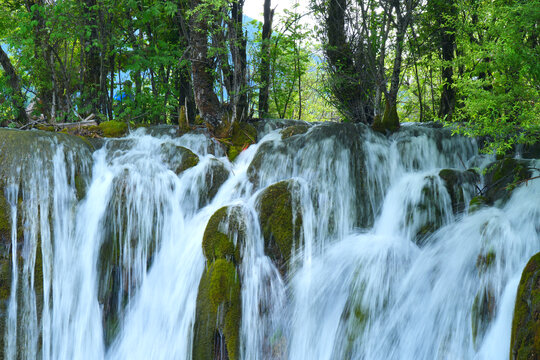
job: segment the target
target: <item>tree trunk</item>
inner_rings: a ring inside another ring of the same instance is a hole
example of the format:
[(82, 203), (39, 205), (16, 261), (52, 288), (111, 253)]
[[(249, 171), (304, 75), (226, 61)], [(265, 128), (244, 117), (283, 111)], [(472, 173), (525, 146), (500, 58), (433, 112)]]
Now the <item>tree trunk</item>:
[(230, 94), (233, 107), (232, 121), (243, 121), (247, 116), (248, 109), (247, 96), (247, 63), (246, 38), (243, 31), (243, 10), (244, 0), (232, 1), (231, 8), (231, 20), (229, 26), (229, 41), (234, 68), (233, 73), (233, 93)]
[(52, 73), (54, 65), (51, 61), (49, 40), (49, 36), (42, 10), (46, 7), (42, 0), (27, 0), (25, 3), (26, 8), (32, 19), (35, 25), (34, 32), (34, 56), (37, 61), (35, 73), (39, 74), (41, 85), (37, 88), (38, 110), (49, 118), (52, 106), (52, 92), (51, 87), (45, 84), (52, 84)]
[(264, 0), (264, 21), (262, 31), (261, 53), (260, 74), (260, 81), (261, 87), (259, 91), (259, 118), (262, 119), (268, 115), (269, 107), (270, 72), (270, 47), (271, 43), (270, 41), (272, 34), (272, 26), (274, 11), (271, 7), (271, 0)]
[[(194, 96), (196, 105), (203, 120), (213, 128), (217, 128), (222, 122), (222, 112), (218, 98), (214, 90), (214, 79), (208, 56), (208, 28), (206, 20), (200, 12), (196, 11), (190, 18), (191, 29), (193, 29), (190, 34), (191, 59)], [(201, 4), (201, 0), (192, 0), (192, 9), (197, 9)]]
[(8, 82), (12, 90), (12, 94), (11, 99), (12, 103), (17, 114), (17, 120), (25, 124), (28, 123), (28, 118), (25, 110), (24, 103), (24, 97), (21, 90), (20, 81), (18, 76), (8, 56), (0, 46), (0, 64), (4, 70), (7, 76)]
[(86, 24), (85, 25), (90, 29), (89, 33), (85, 36), (83, 46), (84, 51), (85, 69), (81, 94), (83, 107), (87, 107), (87, 113), (100, 113), (99, 103), (100, 101), (101, 73), (102, 72), (100, 50), (98, 45), (99, 41), (98, 26), (99, 18), (96, 0), (83, 0), (81, 4)]
[(440, 39), (442, 60), (443, 60), (442, 73), (443, 86), (441, 94), (439, 113), (439, 117), (443, 118), (448, 121), (451, 121), (455, 106), (456, 98), (455, 90), (453, 87), (453, 67), (451, 63), (454, 58), (454, 53), (456, 44), (455, 31), (455, 27), (448, 24), (448, 17), (456, 17), (456, 11), (453, 0), (451, 1), (443, 7), (443, 13), (441, 16), (446, 22), (444, 25)]
[[(359, 63), (363, 63), (366, 55), (364, 49), (360, 49), (354, 55), (348, 42), (345, 21), (347, 5), (347, 0), (329, 0), (327, 15), (325, 22), (325, 26), (328, 38), (328, 43), (325, 50), (331, 72), (330, 77), (330, 84), (333, 94), (338, 102), (342, 113), (353, 122), (360, 122), (368, 124), (372, 122), (374, 110), (372, 102), (372, 98), (374, 91), (372, 81), (367, 79), (371, 76), (367, 71), (358, 71), (355, 60)], [(357, 64), (361, 68), (366, 64)]]

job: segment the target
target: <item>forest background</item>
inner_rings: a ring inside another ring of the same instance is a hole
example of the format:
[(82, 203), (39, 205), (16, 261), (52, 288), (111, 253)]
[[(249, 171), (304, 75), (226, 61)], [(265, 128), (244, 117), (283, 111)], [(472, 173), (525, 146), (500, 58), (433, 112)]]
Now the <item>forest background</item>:
[(405, 121), (437, 121), (453, 125), (457, 133), (488, 138), (486, 151), (504, 153), (518, 143), (531, 144), (540, 140), (540, 49), (540, 0), (311, 0), (307, 9), (294, 6), (277, 14), (270, 0), (260, 0), (261, 22), (243, 16), (244, 0), (0, 0), (0, 118), (4, 126), (19, 127), (40, 119), (50, 123), (76, 122), (94, 115), (97, 121), (115, 120), (135, 124), (179, 123), (184, 126), (204, 125), (215, 133), (226, 134), (232, 124), (255, 119), (284, 118), (311, 121), (341, 121), (360, 122), (391, 131)]

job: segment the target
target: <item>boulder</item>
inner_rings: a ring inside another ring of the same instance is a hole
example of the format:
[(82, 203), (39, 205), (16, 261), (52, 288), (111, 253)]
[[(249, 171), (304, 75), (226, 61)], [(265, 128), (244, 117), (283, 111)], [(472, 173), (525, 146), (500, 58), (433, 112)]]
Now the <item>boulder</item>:
[(242, 208), (237, 207), (224, 207), (215, 212), (209, 220), (203, 236), (203, 252), (207, 262), (207, 266), (202, 276), (199, 286), (196, 308), (196, 316), (194, 328), (194, 339), (192, 356), (193, 360), (224, 359), (237, 360), (239, 356), (239, 336), (241, 320), (241, 281), (240, 277), (241, 249), (245, 240), (246, 228)]
[(492, 289), (489, 287), (485, 287), (476, 294), (473, 304), (471, 314), (471, 325), (473, 345), (477, 348), (479, 344), (481, 344), (486, 333), (488, 327), (495, 315), (496, 304)]
[(184, 147), (175, 145), (170, 143), (165, 143), (161, 145), (161, 153), (163, 161), (167, 163), (170, 169), (174, 171), (178, 175), (179, 175), (186, 170), (197, 165), (199, 162), (199, 157), (194, 153), (190, 150)]
[(265, 252), (273, 261), (282, 274), (286, 273), (288, 264), (293, 248), (298, 248), (300, 245), (300, 239), (302, 228), (302, 217), (299, 209), (294, 207), (291, 191), (294, 185), (294, 181), (289, 180), (279, 182), (264, 189), (257, 200), (259, 208), (259, 216), (262, 232), (264, 239)]
[(222, 143), (226, 144), (227, 152), (227, 156), (229, 157), (230, 161), (234, 161), (236, 158), (243, 150), (245, 148), (252, 144), (256, 143), (257, 139), (257, 131), (255, 127), (251, 124), (244, 122), (234, 122), (230, 131), (229, 137), (222, 139)]
[(307, 132), (310, 128), (310, 125), (306, 124), (298, 124), (290, 126), (284, 128), (280, 131), (281, 137), (282, 139), (286, 139), (292, 136), (303, 134)]
[(510, 355), (510, 360), (531, 359), (540, 359), (540, 252), (532, 257), (524, 268), (517, 292), (514, 311), (511, 334)]
[(448, 214), (446, 209), (441, 201), (439, 196), (440, 192), (440, 184), (438, 180), (435, 176), (426, 176), (424, 185), (421, 190), (421, 197), (415, 201), (408, 203), (405, 218), (405, 225), (411, 229), (413, 241), (419, 246), (425, 245), (427, 238), (434, 232), (446, 223)]
[(473, 170), (461, 171), (453, 169), (442, 169), (439, 173), (439, 177), (443, 180), (451, 200), (453, 213), (456, 214), (463, 212), (465, 209), (465, 191), (473, 192), (475, 183), (479, 182), (479, 175)]
[(511, 158), (504, 158), (488, 165), (486, 173), (484, 177), (485, 183), (485, 193), (484, 195), (488, 204), (504, 203), (508, 200), (513, 189), (517, 186), (519, 182), (531, 177), (532, 173), (530, 169), (530, 162), (526, 160), (522, 160)]
[(219, 189), (225, 182), (230, 176), (230, 172), (225, 166), (222, 162), (216, 159), (211, 159), (207, 169), (204, 179), (204, 186), (205, 192), (201, 196), (200, 201), (200, 205), (203, 206), (209, 203), (216, 195)]

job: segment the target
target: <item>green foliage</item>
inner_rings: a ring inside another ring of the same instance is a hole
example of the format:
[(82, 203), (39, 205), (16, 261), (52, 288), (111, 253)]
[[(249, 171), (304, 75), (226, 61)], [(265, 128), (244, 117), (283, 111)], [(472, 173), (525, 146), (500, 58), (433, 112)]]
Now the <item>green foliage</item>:
[(540, 94), (540, 64), (537, 60), (540, 56), (539, 37), (540, 1), (499, 1), (481, 1), (474, 10), (460, 9), (464, 13), (474, 19), (472, 22), (457, 22), (459, 46), (463, 49), (460, 56), (456, 60), (456, 65), (462, 69), (462, 75), (456, 78), (456, 87), (461, 99), (456, 112), (456, 132), (470, 136), (486, 136), (488, 141), (483, 151), (503, 154), (512, 149), (515, 144), (531, 144), (540, 140), (540, 105), (538, 101)]

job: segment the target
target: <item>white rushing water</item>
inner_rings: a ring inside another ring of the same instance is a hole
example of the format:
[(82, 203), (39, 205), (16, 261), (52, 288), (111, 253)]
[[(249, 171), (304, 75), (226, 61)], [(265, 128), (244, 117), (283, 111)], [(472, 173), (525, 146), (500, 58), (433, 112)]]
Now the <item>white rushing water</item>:
[[(509, 353), (511, 324), (516, 291), (522, 269), (532, 255), (540, 250), (540, 180), (517, 187), (506, 203), (469, 213), (468, 202), (476, 193), (474, 181), (465, 181), (451, 192), (440, 174), (440, 169), (484, 169), (494, 158), (479, 155), (475, 141), (450, 137), (447, 130), (410, 126), (387, 138), (361, 126), (324, 124), (311, 127), (308, 133), (283, 139), (278, 131), (267, 129), (265, 136), (230, 163), (220, 146), (204, 135), (150, 135), (141, 129), (121, 140), (111, 140), (92, 154), (87, 149), (48, 139), (35, 144), (36, 155), (13, 167), (3, 193), (11, 208), (11, 270), (11, 291), (5, 311), (4, 359), (191, 359), (199, 282), (206, 266), (201, 241), (210, 216), (225, 205), (237, 205), (246, 227), (239, 270), (241, 289), (240, 359), (506, 359)], [(298, 244), (294, 245), (288, 271), (279, 270), (267, 255), (259, 222), (259, 198), (264, 189), (282, 180), (289, 180), (294, 215), (302, 218)], [(190, 154), (178, 147), (190, 148), (199, 158), (197, 165), (180, 172), (175, 171)], [(210, 196), (206, 195), (217, 178), (216, 166), (225, 176)], [(461, 194), (461, 208), (456, 209), (455, 192)]]

